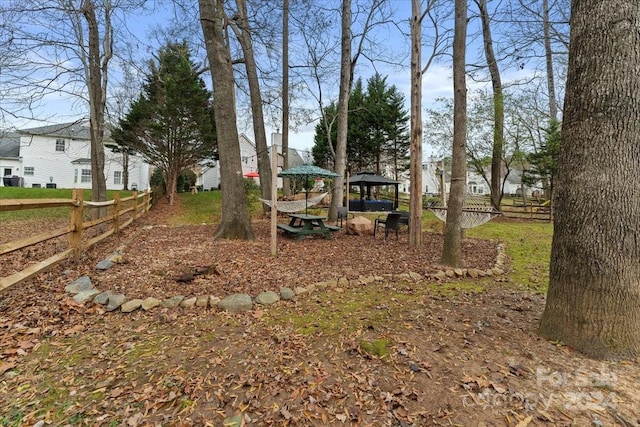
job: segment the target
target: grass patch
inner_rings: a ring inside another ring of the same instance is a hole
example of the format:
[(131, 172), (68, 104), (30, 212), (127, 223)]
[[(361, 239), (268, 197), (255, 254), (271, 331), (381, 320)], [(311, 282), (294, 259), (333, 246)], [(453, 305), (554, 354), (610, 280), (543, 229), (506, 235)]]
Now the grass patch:
[(222, 205), (222, 193), (219, 191), (203, 191), (193, 195), (190, 193), (178, 193), (182, 209), (180, 213), (170, 218), (169, 223), (173, 225), (192, 224), (209, 224), (219, 222)]
[(391, 341), (384, 339), (374, 339), (376, 340), (368, 341), (362, 340), (360, 343), (360, 347), (362, 351), (373, 356), (377, 357), (381, 359), (388, 358), (390, 354)]
[(329, 336), (344, 335), (351, 335), (373, 328), (378, 331), (379, 325), (393, 324), (407, 315), (406, 308), (408, 303), (435, 295), (446, 297), (453, 297), (462, 293), (475, 293), (484, 291), (482, 284), (471, 280), (446, 283), (424, 282), (420, 284), (399, 282), (395, 283), (385, 282), (370, 284), (365, 287), (348, 289), (343, 292), (321, 292), (300, 302), (300, 310), (292, 311), (286, 307), (273, 307), (268, 313), (268, 323), (277, 324), (289, 324), (296, 332), (307, 336), (316, 334)]
[(467, 230), (467, 236), (476, 238), (495, 239), (505, 243), (507, 254), (511, 260), (512, 271), (508, 274), (515, 284), (534, 291), (546, 292), (549, 279), (549, 267), (553, 229), (553, 225), (549, 223), (519, 221), (515, 222), (507, 221), (491, 221), (481, 226)]

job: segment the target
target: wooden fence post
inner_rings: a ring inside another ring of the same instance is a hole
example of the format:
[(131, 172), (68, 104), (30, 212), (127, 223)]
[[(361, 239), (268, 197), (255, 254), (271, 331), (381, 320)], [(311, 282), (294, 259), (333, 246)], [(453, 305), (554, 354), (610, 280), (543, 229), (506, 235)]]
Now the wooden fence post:
[(137, 217), (138, 212), (138, 193), (139, 192), (135, 191), (133, 193), (133, 201), (132, 199), (133, 205), (133, 217), (134, 221)]
[(120, 216), (119, 209), (120, 197), (119, 193), (114, 193), (113, 196), (113, 203), (114, 201), (113, 210), (113, 223), (114, 233), (118, 233), (119, 232), (120, 224)]
[(83, 189), (74, 188), (72, 198), (74, 203), (71, 214), (71, 225), (72, 231), (70, 234), (70, 247), (72, 250), (72, 256), (74, 261), (78, 261), (80, 256), (82, 243), (82, 234), (83, 212)]

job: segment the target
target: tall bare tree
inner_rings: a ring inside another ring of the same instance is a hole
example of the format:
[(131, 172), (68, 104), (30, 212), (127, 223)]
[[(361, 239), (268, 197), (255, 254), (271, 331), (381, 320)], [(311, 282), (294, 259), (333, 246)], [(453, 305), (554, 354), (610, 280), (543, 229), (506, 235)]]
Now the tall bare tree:
[(462, 216), (466, 189), (466, 121), (467, 95), (465, 61), (466, 53), (467, 15), (467, 0), (455, 0), (455, 22), (453, 50), (454, 117), (451, 182), (450, 193), (447, 203), (447, 211), (442, 258), (444, 264), (458, 267), (461, 263)]
[(560, 341), (593, 357), (611, 359), (640, 357), (640, 231), (638, 227), (640, 220), (640, 176), (637, 172), (637, 164), (640, 157), (640, 86), (638, 82), (638, 65), (640, 61), (640, 10), (635, 0), (581, 1), (572, 1), (568, 75), (564, 107), (557, 186), (554, 193), (555, 215), (547, 301), (540, 323), (540, 333), (550, 339)]
[(490, 184), (491, 192), (491, 203), (496, 209), (500, 209), (502, 194), (502, 168), (504, 137), (504, 121), (505, 117), (504, 108), (504, 98), (501, 77), (497, 59), (494, 52), (491, 25), (491, 19), (488, 12), (486, 0), (474, 0), (478, 8), (482, 26), (483, 42), (485, 57), (491, 80), (493, 95), (493, 146), (491, 160), (491, 180)]
[(331, 205), (329, 211), (329, 220), (337, 220), (337, 208), (344, 205), (344, 182), (346, 170), (346, 165), (348, 114), (349, 99), (353, 80), (353, 69), (351, 55), (351, 0), (342, 0), (341, 21), (341, 51), (340, 84), (338, 100), (337, 123), (337, 133), (335, 166), (335, 170), (338, 175), (334, 180), (335, 184), (333, 189)]
[[(289, 91), (289, 0), (283, 0), (282, 46), (282, 145), (283, 167), (284, 171), (289, 168)], [(290, 196), (291, 192), (288, 178), (283, 178), (283, 195)]]
[[(252, 30), (249, 23), (247, 5), (246, 0), (236, 0), (237, 12), (229, 20), (232, 28), (241, 46), (243, 54), (243, 58), (248, 82), (253, 126), (257, 155), (258, 170), (260, 175), (260, 185), (262, 198), (267, 200), (271, 199), (271, 172), (270, 159), (268, 151), (264, 119), (263, 108), (263, 102), (260, 87), (260, 83), (253, 45), (252, 34)], [(268, 205), (263, 205), (266, 212), (268, 209)]]
[(214, 113), (217, 135), (221, 174), (222, 196), (222, 208), (220, 224), (213, 238), (245, 239), (250, 240), (254, 239), (249, 212), (247, 196), (244, 190), (235, 103), (233, 67), (228, 38), (227, 18), (224, 8), (225, 0), (199, 0), (200, 19), (206, 47), (208, 60), (211, 70), (214, 91)]
[(409, 229), (409, 246), (420, 247), (422, 239), (422, 134), (422, 60), (422, 22), (423, 18), (420, 0), (412, 0), (412, 7), (410, 24), (411, 28), (411, 98), (410, 153), (410, 206)]
[[(80, 58), (82, 62), (88, 87), (90, 116), (92, 200), (97, 201), (106, 201), (106, 179), (104, 173), (105, 156), (104, 149), (104, 131), (105, 123), (106, 95), (108, 80), (108, 65), (113, 53), (113, 30), (111, 26), (111, 1), (105, 0), (103, 6), (103, 35), (100, 34), (100, 28), (96, 15), (96, 9), (92, 0), (83, 0), (80, 10), (87, 23), (88, 54), (84, 49), (80, 49)], [(71, 14), (71, 21), (75, 28), (78, 41), (83, 45), (84, 32), (83, 27), (79, 19), (75, 19), (77, 15)]]
[[(334, 222), (337, 218), (337, 208), (344, 204), (344, 179), (347, 167), (347, 135), (349, 98), (353, 83), (355, 68), (359, 59), (363, 54), (371, 32), (374, 27), (385, 24), (388, 12), (385, 8), (386, 4), (385, 0), (372, 0), (365, 5), (358, 4), (359, 15), (364, 15), (364, 22), (357, 38), (353, 38), (352, 17), (352, 0), (342, 0), (341, 17), (341, 54), (340, 85), (338, 97), (337, 134), (335, 165), (335, 171), (338, 175), (335, 180), (329, 212), (329, 220)], [(351, 49), (353, 42), (357, 43), (355, 49)]]
[[(411, 135), (410, 158), (410, 193), (409, 246), (416, 247), (421, 246), (422, 236), (422, 153), (423, 133), (422, 110), (422, 77), (437, 57), (443, 54), (446, 47), (446, 38), (442, 33), (442, 28), (436, 13), (438, 0), (429, 0), (426, 4), (423, 12), (420, 0), (412, 0), (412, 14), (410, 22), (411, 28)], [(422, 57), (422, 28), (425, 18), (429, 18), (432, 27), (430, 43), (431, 49), (423, 68)]]
[(123, 12), (132, 6), (131, 2), (119, 2), (115, 5), (109, 0), (82, 0), (78, 2), (59, 0), (49, 2), (45, 5), (35, 0), (21, 0), (9, 4), (2, 13), (11, 13), (12, 25), (2, 26), (1, 31), (10, 33), (4, 44), (5, 50), (29, 57), (17, 67), (10, 67), (3, 70), (3, 84), (16, 94), (26, 95), (31, 99), (27, 114), (32, 118), (37, 118), (39, 102), (45, 103), (48, 95), (55, 93), (60, 96), (81, 98), (87, 101), (90, 125), (91, 151), (92, 201), (106, 201), (106, 184), (104, 172), (104, 143), (105, 115), (110, 62), (113, 56), (114, 30), (112, 23), (116, 9)]
[[(545, 0), (539, 1), (520, 0), (508, 2), (504, 5), (508, 12), (506, 16), (508, 28), (504, 33), (506, 39), (504, 56), (512, 61), (519, 69), (528, 66), (542, 71), (546, 87), (546, 93), (542, 94), (547, 100), (547, 112), (549, 120), (559, 120), (558, 111), (562, 109), (558, 104), (558, 95), (561, 95), (565, 77), (566, 59), (569, 43), (569, 13), (571, 9), (570, 0)], [(540, 58), (544, 58), (544, 63), (540, 63)]]

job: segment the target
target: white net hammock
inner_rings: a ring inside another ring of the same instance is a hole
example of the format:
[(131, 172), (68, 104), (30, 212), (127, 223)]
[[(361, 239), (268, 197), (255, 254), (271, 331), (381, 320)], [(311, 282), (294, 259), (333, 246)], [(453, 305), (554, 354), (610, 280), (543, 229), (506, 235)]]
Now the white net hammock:
[[(280, 200), (276, 202), (276, 210), (283, 212), (291, 213), (295, 212), (299, 212), (309, 207), (314, 206), (321, 202), (325, 197), (328, 193), (325, 192), (316, 196), (310, 197), (312, 198), (290, 201), (280, 201)], [(271, 200), (260, 199), (263, 203), (270, 207), (271, 207)]]
[[(477, 227), (489, 221), (502, 213), (492, 207), (489, 200), (486, 197), (482, 196), (467, 194), (464, 201), (461, 224), (461, 228), (466, 229)], [(441, 221), (446, 222), (447, 211), (447, 207), (441, 200), (428, 207)]]

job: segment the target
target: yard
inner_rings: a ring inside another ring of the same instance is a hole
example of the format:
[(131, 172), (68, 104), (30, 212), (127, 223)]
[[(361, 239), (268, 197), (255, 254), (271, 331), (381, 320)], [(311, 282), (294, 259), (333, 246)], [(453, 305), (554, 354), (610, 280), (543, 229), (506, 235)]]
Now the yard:
[[(551, 234), (551, 224), (495, 220), (466, 234), (464, 258), (466, 266), (489, 269), (495, 263), (497, 241), (506, 243), (510, 271), (505, 275), (473, 279), (416, 280), (400, 275), (410, 271), (424, 276), (437, 270), (442, 241), (440, 223), (425, 213), (423, 247), (418, 251), (408, 250), (406, 229), (398, 241), (336, 233), (333, 240), (315, 239), (296, 241), (278, 236), (279, 256), (269, 257), (268, 222), (255, 213), (256, 242), (212, 241), (215, 193), (182, 196), (179, 205), (171, 208), (161, 203), (134, 226), (90, 249), (78, 265), (63, 264), (23, 284), (0, 292), (0, 425), (96, 425), (113, 426), (176, 425), (320, 426), (329, 425), (387, 426), (430, 426), (639, 425), (640, 398), (636, 392), (640, 374), (637, 362), (615, 364), (587, 359), (558, 342), (549, 342), (536, 336), (537, 323), (543, 308)], [(63, 290), (67, 283), (88, 274), (100, 289), (113, 289), (133, 297), (211, 295), (222, 297), (235, 292), (256, 293), (344, 278), (349, 282), (234, 315), (207, 308), (157, 309), (130, 313), (106, 312), (101, 306), (75, 303)], [(30, 230), (50, 228), (52, 220), (3, 220), (0, 244)], [(123, 244), (123, 260), (110, 270), (97, 272), (95, 264)], [(37, 252), (0, 258), (2, 269), (36, 256)], [(207, 267), (207, 272), (188, 281), (177, 281), (187, 268)], [(373, 275), (385, 277), (371, 282), (361, 278)]]

